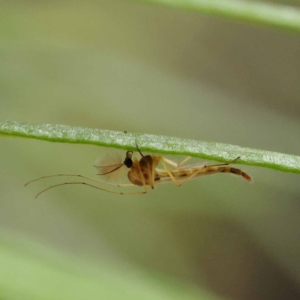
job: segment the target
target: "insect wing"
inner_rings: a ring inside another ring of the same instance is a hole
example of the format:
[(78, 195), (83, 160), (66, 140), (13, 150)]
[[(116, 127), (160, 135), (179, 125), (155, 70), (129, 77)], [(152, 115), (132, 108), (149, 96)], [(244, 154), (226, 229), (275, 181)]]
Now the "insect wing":
[(110, 154), (106, 155), (104, 159), (100, 160), (99, 159), (95, 162), (94, 167), (95, 167), (97, 171), (97, 175), (103, 175), (103, 178), (110, 181), (116, 181), (125, 176), (127, 171), (127, 169), (124, 164), (123, 160), (121, 156), (117, 154), (116, 155), (110, 153)]

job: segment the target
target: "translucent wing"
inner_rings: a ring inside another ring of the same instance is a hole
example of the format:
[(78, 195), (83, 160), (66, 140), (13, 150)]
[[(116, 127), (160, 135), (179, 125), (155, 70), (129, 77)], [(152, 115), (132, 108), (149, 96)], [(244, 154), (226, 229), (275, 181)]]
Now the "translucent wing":
[(104, 159), (97, 159), (94, 165), (97, 171), (97, 175), (100, 175), (107, 180), (109, 180), (116, 181), (125, 176), (127, 172), (127, 168), (125, 166), (122, 157), (118, 154), (114, 154), (110, 153), (106, 155)]

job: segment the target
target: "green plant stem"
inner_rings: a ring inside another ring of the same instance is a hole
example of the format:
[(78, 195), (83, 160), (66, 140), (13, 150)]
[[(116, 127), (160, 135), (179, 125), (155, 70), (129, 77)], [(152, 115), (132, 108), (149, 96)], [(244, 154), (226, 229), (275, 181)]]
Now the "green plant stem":
[(137, 2), (148, 3), (146, 4), (162, 5), (168, 7), (204, 13), (208, 15), (224, 17), (261, 25), (266, 25), (283, 29), (286, 29), (300, 32), (300, 9), (295, 7), (254, 1), (232, 0), (134, 0)]
[(300, 157), (292, 155), (241, 147), (236, 145), (192, 140), (148, 134), (139, 134), (79, 127), (73, 127), (64, 125), (36, 124), (12, 122), (0, 122), (0, 135), (3, 137), (19, 137), (43, 140), (51, 142), (86, 144), (130, 150), (136, 150), (136, 141), (142, 151), (167, 154), (184, 155), (223, 162), (227, 162), (239, 156), (242, 157), (236, 163), (254, 166), (259, 166), (287, 172), (300, 173)]

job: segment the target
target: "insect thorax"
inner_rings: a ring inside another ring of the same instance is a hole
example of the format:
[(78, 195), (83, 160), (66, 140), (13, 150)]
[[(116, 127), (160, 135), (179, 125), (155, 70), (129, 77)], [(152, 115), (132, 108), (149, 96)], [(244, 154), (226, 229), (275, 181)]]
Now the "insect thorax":
[(157, 160), (155, 156), (147, 155), (142, 157), (139, 161), (136, 158), (133, 162), (133, 164), (128, 174), (128, 179), (134, 184), (139, 186), (143, 186), (143, 181), (147, 185), (155, 186), (154, 185), (154, 183), (152, 179), (152, 174), (153, 170), (155, 172), (154, 181), (160, 180), (159, 179), (159, 177), (155, 171), (155, 169), (159, 161)]

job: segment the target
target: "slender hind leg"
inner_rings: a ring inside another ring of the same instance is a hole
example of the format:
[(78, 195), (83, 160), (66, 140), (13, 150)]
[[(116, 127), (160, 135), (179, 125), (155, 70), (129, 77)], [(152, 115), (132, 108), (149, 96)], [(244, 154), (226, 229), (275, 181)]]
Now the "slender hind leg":
[(114, 186), (119, 187), (124, 187), (137, 186), (133, 184), (115, 184), (107, 182), (102, 181), (100, 180), (94, 179), (90, 177), (78, 174), (69, 174), (65, 173), (67, 174), (55, 174), (43, 176), (32, 180), (26, 183), (25, 186), (26, 186), (32, 183), (33, 182), (37, 181), (41, 179), (49, 178), (54, 177), (61, 177), (59, 176), (66, 177), (78, 177), (82, 178), (98, 183), (106, 185)]
[(196, 168), (201, 168), (206, 166), (206, 162), (203, 162), (198, 164), (186, 165), (182, 165), (185, 164), (191, 157), (189, 156), (185, 158), (181, 161), (182, 162), (177, 163), (164, 157), (163, 157), (165, 162), (174, 167), (176, 168), (174, 169), (182, 169), (189, 168), (193, 168), (198, 167)]
[(185, 158), (181, 161), (182, 162), (177, 163), (171, 160), (164, 157), (163, 158), (166, 163), (176, 168), (177, 168), (187, 162), (191, 157), (189, 156)]
[[(117, 187), (138, 187), (138, 186), (131, 183), (129, 184), (116, 184), (105, 182), (88, 177), (83, 175), (75, 174), (56, 174), (52, 175), (48, 175), (37, 178), (26, 183), (25, 186), (35, 181), (42, 179), (54, 177), (61, 177), (59, 176), (66, 177), (78, 177), (86, 179), (92, 181), (96, 183), (101, 184)], [(131, 194), (142, 194), (147, 193), (147, 189), (145, 184), (144, 182), (143, 188), (144, 186), (144, 191), (138, 192), (116, 192), (101, 188), (91, 184), (84, 182), (65, 182), (67, 183), (62, 183), (54, 185), (51, 186), (43, 190), (36, 195), (37, 198), (41, 193), (43, 193), (52, 188), (69, 184), (81, 184), (95, 188), (104, 191), (116, 194), (122, 194), (120, 195)]]
[(219, 166), (228, 165), (233, 163), (240, 159), (240, 156), (239, 156), (234, 159), (228, 162), (219, 164), (211, 165), (212, 166)]
[(197, 169), (199, 170), (195, 170), (195, 172), (191, 175), (187, 177), (182, 181), (179, 183), (176, 179), (172, 173), (168, 168), (165, 161), (165, 158), (161, 157), (161, 161), (166, 171), (175, 185), (178, 187), (182, 186), (184, 184), (190, 180), (194, 177), (201, 171), (205, 168), (205, 166), (202, 168)]
[[(167, 163), (174, 166), (176, 163), (163, 157), (160, 157), (160, 161), (161, 161), (164, 167), (164, 168), (170, 177), (173, 183), (178, 187), (179, 187), (184, 184), (184, 183), (188, 181), (198, 174), (199, 171), (197, 171), (193, 174), (186, 178), (185, 179), (184, 181), (178, 182), (172, 173), (172, 171), (168, 168)], [(183, 163), (187, 161), (187, 160), (191, 158), (189, 156), (182, 161)]]
[(206, 164), (205, 162), (204, 164), (197, 167), (200, 169), (191, 175), (185, 178), (185, 180), (184, 180), (179, 183), (176, 179), (172, 173), (172, 171), (167, 167), (167, 163), (168, 164), (175, 167), (175, 168), (187, 162), (187, 161), (192, 157), (188, 156), (179, 163), (178, 164), (164, 157), (160, 157), (160, 159), (164, 167), (164, 168), (170, 177), (172, 181), (175, 185), (179, 187), (183, 185), (183, 184), (187, 182), (199, 173), (202, 168), (205, 168)]
[(129, 194), (143, 194), (147, 193), (147, 190), (134, 192), (116, 192), (104, 189), (90, 184), (85, 182), (65, 182), (67, 183), (62, 183), (54, 185), (51, 186), (43, 190), (37, 194), (35, 198), (36, 198), (41, 194), (52, 188), (53, 188), (65, 185), (74, 184), (75, 186), (75, 184), (88, 186), (96, 189), (111, 193), (116, 194), (124, 195)]
[(170, 169), (168, 168), (167, 163), (167, 161), (170, 165), (170, 162), (174, 163), (171, 161), (167, 159), (167, 160), (166, 162), (164, 157), (159, 157), (160, 161), (161, 161), (164, 168), (170, 177), (172, 181), (176, 186), (180, 186), (180, 185), (173, 175)]

